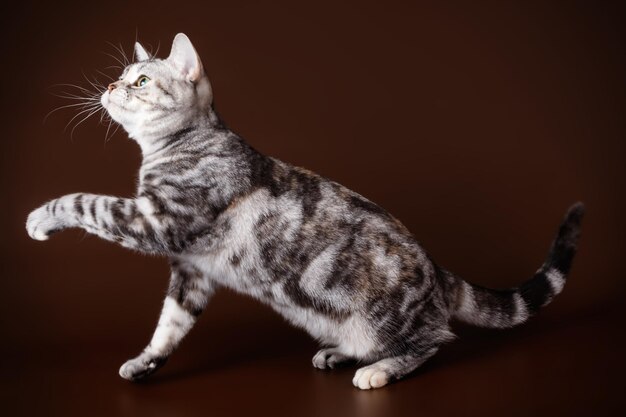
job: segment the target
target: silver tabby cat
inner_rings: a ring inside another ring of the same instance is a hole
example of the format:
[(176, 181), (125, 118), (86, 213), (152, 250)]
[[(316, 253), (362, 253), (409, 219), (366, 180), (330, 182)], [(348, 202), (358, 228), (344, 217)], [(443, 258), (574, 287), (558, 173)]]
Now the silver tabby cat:
[(170, 260), (172, 277), (153, 338), (139, 356), (126, 362), (118, 373), (131, 381), (146, 377), (162, 366), (192, 327), (215, 290), (223, 285), (267, 303), (292, 323), (304, 329), (325, 346), (312, 359), (315, 368), (328, 369), (353, 360), (362, 365), (351, 382), (360, 389), (379, 388), (410, 373), (435, 354), (440, 346), (454, 338), (448, 322), (454, 318), (479, 326), (504, 329), (524, 322), (562, 290), (575, 252), (584, 207), (579, 202), (568, 211), (545, 262), (529, 281), (509, 290), (491, 290), (467, 282), (436, 265), (411, 234), (397, 219), (361, 195), (314, 173), (261, 154), (223, 125), (212, 108), (212, 89), (194, 47), (184, 34), (176, 35), (168, 59), (152, 58), (138, 42), (135, 46), (136, 62), (127, 66), (119, 80), (111, 84), (102, 95), (101, 104), (141, 147), (143, 158), (136, 198), (127, 198), (81, 193), (67, 195), (47, 203), (29, 214), (26, 227), (31, 238), (45, 241), (52, 232), (75, 227), (140, 252), (167, 256)]

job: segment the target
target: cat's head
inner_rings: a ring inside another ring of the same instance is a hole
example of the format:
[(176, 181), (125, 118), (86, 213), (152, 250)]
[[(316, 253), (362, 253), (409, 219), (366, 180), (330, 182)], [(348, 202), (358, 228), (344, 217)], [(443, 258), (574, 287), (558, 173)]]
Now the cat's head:
[(136, 61), (126, 67), (118, 81), (111, 83), (101, 97), (101, 103), (113, 120), (121, 124), (131, 137), (141, 143), (173, 133), (184, 128), (195, 119), (211, 111), (212, 97), (211, 87), (200, 60), (190, 40), (186, 35), (180, 33), (175, 36), (169, 56), (165, 59), (160, 59), (150, 56), (139, 42), (135, 43), (135, 53)]

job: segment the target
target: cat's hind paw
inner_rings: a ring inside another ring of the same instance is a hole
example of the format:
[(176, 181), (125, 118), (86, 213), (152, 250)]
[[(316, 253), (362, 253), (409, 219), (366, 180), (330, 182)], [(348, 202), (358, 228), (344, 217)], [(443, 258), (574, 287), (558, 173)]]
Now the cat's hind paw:
[(360, 389), (365, 390), (373, 388), (379, 388), (387, 385), (390, 380), (390, 374), (378, 364), (376, 363), (357, 370), (353, 379), (352, 382), (354, 386)]
[(133, 359), (129, 360), (120, 367), (119, 374), (122, 378), (132, 381), (136, 381), (144, 378), (148, 376), (164, 365), (167, 360), (167, 357), (153, 357), (144, 353)]

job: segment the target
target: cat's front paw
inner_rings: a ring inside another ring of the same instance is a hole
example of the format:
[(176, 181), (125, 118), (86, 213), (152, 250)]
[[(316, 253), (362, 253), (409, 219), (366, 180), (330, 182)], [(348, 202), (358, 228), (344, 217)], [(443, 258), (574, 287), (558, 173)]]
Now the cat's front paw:
[(26, 226), (27, 231), (30, 237), (33, 239), (41, 241), (47, 240), (51, 234), (64, 228), (63, 222), (57, 217), (52, 215), (49, 209), (51, 202), (38, 208), (30, 213), (27, 219)]
[(122, 378), (132, 381), (140, 380), (148, 376), (164, 365), (167, 360), (167, 357), (154, 357), (144, 352), (136, 358), (129, 360), (120, 367), (119, 374)]
[(348, 364), (351, 360), (351, 359), (340, 353), (337, 349), (333, 348), (329, 348), (327, 349), (322, 349), (313, 357), (312, 362), (314, 367), (320, 369), (332, 369)]

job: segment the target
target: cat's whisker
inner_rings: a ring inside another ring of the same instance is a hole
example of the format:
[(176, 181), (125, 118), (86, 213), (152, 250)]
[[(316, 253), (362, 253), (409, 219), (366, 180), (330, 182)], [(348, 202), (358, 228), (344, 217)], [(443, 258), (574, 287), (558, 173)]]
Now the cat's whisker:
[(72, 100), (81, 100), (87, 102), (94, 102), (99, 101), (100, 97), (100, 94), (91, 93), (91, 95), (89, 96), (81, 96), (66, 92), (62, 92), (62, 94), (52, 93), (50, 94), (56, 97)]
[(120, 41), (119, 46), (119, 50), (121, 53), (127, 66), (131, 64), (131, 60), (128, 57)]
[(106, 90), (106, 87), (100, 84), (98, 80), (96, 79), (93, 81), (87, 77), (83, 72), (82, 74), (83, 76), (88, 83), (97, 91), (102, 91)]
[(64, 131), (68, 130), (67, 129), (71, 124), (71, 123), (82, 115), (86, 113), (95, 110), (92, 108), (89, 108), (82, 110), (79, 112), (73, 117), (70, 120), (66, 125), (64, 128)]
[(120, 126), (119, 124), (116, 124), (114, 129), (113, 130), (109, 135), (109, 132), (110, 128), (113, 122), (112, 118), (109, 123), (109, 125), (107, 129), (107, 134), (105, 138), (105, 143), (109, 143), (107, 142), (110, 141), (118, 130)]
[(120, 53), (122, 61), (118, 60), (123, 66), (127, 66), (131, 63), (130, 62), (121, 44), (119, 44), (119, 46), (107, 41), (107, 45), (108, 44), (114, 48), (116, 52)]
[(106, 143), (111, 140), (116, 133), (120, 127), (119, 123), (118, 125), (117, 123), (111, 134), (109, 136), (109, 130), (113, 121), (114, 120), (110, 119), (108, 128), (107, 129), (107, 136), (105, 136), (105, 143)]
[(157, 45), (156, 50), (154, 50), (153, 46), (150, 44), (146, 45), (148, 46), (150, 59), (155, 59), (159, 51), (161, 43), (159, 42)]
[(44, 124), (47, 120), (49, 116), (58, 111), (66, 108), (70, 108), (75, 107), (84, 108), (88, 107), (87, 109), (95, 108), (96, 104), (73, 103), (75, 104), (70, 104), (58, 107), (47, 113), (43, 120)]
[(109, 120), (109, 121), (105, 135), (104, 141), (105, 145), (108, 141), (108, 136), (111, 126), (112, 122), (112, 118), (111, 120)]
[(64, 85), (65, 86), (69, 86), (78, 89), (78, 93), (66, 91), (55, 92), (53, 91), (49, 93), (55, 96), (61, 98), (73, 100), (80, 100), (86, 102), (96, 102), (100, 100), (101, 93), (84, 88), (79, 86), (67, 84), (67, 85), (62, 84), (58, 84), (58, 86)]
[(118, 123), (115, 127), (115, 128), (111, 134), (111, 137), (110, 135), (109, 140), (115, 135), (118, 130), (119, 130), (120, 126)]
[(123, 68), (123, 67), (116, 65), (111, 65), (109, 66), (108, 66), (104, 68), (105, 70), (112, 69), (122, 70)]
[[(113, 123), (113, 119), (110, 116), (106, 110), (107, 109), (102, 108), (101, 118), (100, 122), (101, 124), (105, 124), (106, 122)], [(109, 129), (108, 127), (107, 129)]]
[(156, 57), (157, 56), (161, 46), (160, 40), (157, 45), (156, 51), (151, 55), (154, 57)]
[(70, 136), (72, 139), (74, 130), (81, 124), (94, 114), (98, 112), (101, 109), (97, 108), (96, 109), (92, 111), (86, 116), (77, 123), (72, 129), (70, 133)]
[[(132, 60), (133, 58), (132, 62), (135, 63), (137, 58), (136, 56), (135, 49), (133, 46), (132, 51), (133, 49)], [(138, 41), (138, 27), (136, 27), (135, 36), (135, 41), (134, 39), (135, 45)]]
[(92, 86), (95, 90), (94, 94), (102, 94), (106, 89), (107, 88), (98, 81), (100, 80), (95, 79), (92, 81), (93, 80), (88, 80), (88, 81)]
[(65, 83), (56, 83), (58, 84), (54, 84), (50, 87), (70, 87), (75, 88), (87, 93), (93, 93), (93, 91), (81, 86), (75, 84)]
[(106, 55), (107, 55), (112, 58), (116, 61), (122, 66), (118, 68), (123, 68), (127, 66), (120, 59), (113, 55), (106, 52), (101, 52)]
[(114, 78), (107, 74), (99, 70), (95, 70), (99, 73), (108, 79), (112, 81), (115, 81)]
[(103, 123), (105, 118), (107, 114), (105, 109), (102, 106), (101, 111), (100, 119), (99, 123), (101, 124)]

